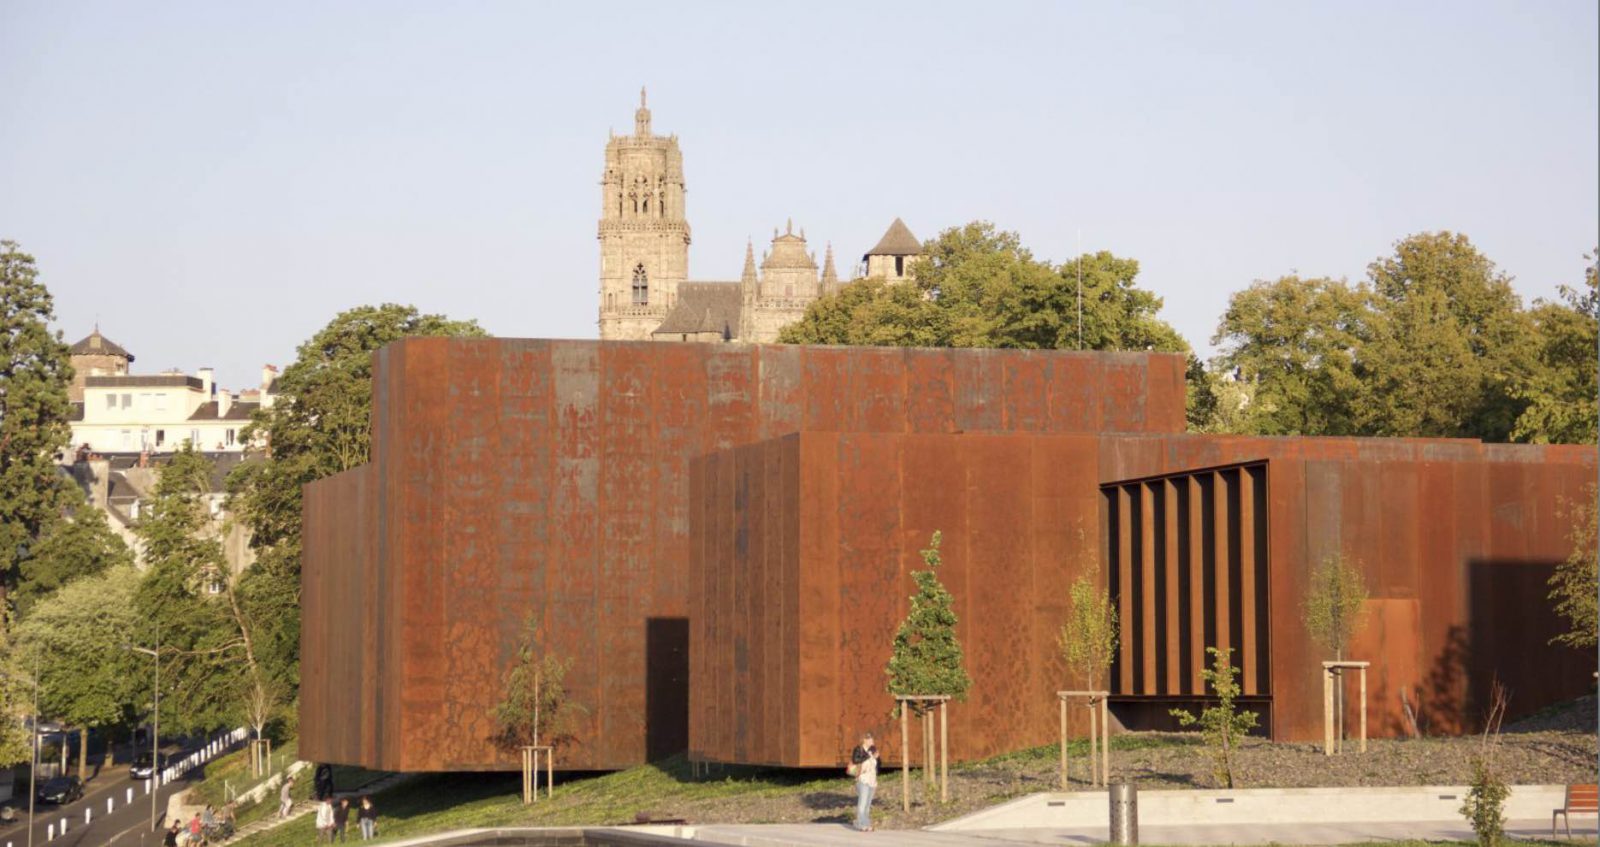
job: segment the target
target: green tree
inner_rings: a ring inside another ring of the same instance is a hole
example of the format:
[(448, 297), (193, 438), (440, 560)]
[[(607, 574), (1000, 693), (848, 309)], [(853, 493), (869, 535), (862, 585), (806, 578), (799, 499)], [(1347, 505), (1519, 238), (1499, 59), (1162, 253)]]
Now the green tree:
[(146, 568), (133, 597), (138, 621), (135, 642), (148, 645), (159, 641), (162, 658), (163, 705), (173, 705), (171, 718), (164, 714), (163, 725), (182, 731), (204, 731), (235, 722), (241, 714), (238, 664), (242, 663), (243, 642), (226, 603), (212, 593), (228, 582), (226, 559), (211, 523), (210, 503), (212, 463), (186, 443), (162, 468), (152, 497), (143, 507), (135, 530), (143, 543)]
[(30, 715), (33, 695), (33, 663), (24, 660), (11, 631), (10, 613), (4, 603), (0, 603), (0, 768), (31, 760), (31, 739), (23, 720)]
[(896, 696), (941, 695), (963, 700), (972, 682), (963, 665), (963, 651), (956, 634), (957, 619), (952, 596), (939, 579), (941, 533), (935, 532), (922, 555), (926, 568), (911, 573), (918, 591), (910, 597), (910, 609), (893, 638), (891, 655), (886, 670), (889, 692)]
[(1597, 606), (1597, 595), (1600, 591), (1600, 570), (1597, 566), (1597, 532), (1596, 489), (1591, 485), (1580, 502), (1566, 504), (1564, 517), (1571, 522), (1570, 539), (1573, 548), (1566, 560), (1558, 564), (1548, 583), (1550, 590), (1548, 596), (1554, 603), (1555, 610), (1567, 623), (1567, 631), (1554, 637), (1551, 642), (1564, 644), (1575, 648), (1593, 650), (1600, 641), (1600, 610)]
[(1357, 399), (1360, 394), (1359, 352), (1370, 333), (1372, 312), (1366, 292), (1338, 280), (1285, 276), (1273, 281), (1259, 281), (1232, 295), (1212, 342), (1221, 350), (1212, 363), (1219, 375), (1248, 387), (1248, 403), (1228, 411), (1242, 417), (1230, 431), (1267, 435), (1339, 435), (1357, 432)]
[[(1312, 571), (1303, 602), (1303, 614), (1308, 632), (1314, 641), (1332, 652), (1334, 661), (1342, 661), (1351, 639), (1364, 623), (1364, 613), (1368, 592), (1360, 570), (1350, 564), (1340, 555), (1331, 555)], [(1336, 736), (1342, 742), (1344, 735), (1344, 691), (1342, 683), (1334, 688)]]
[(299, 598), (299, 567), (301, 543), (301, 489), (306, 483), (365, 464), (369, 458), (372, 354), (392, 341), (415, 336), (484, 336), (476, 322), (451, 320), (443, 316), (419, 313), (414, 307), (388, 304), (359, 307), (341, 313), (298, 348), (296, 360), (277, 379), (275, 404), (256, 412), (243, 437), (266, 443), (266, 453), (242, 464), (229, 477), (230, 509), (249, 530), (257, 561), (238, 581), (237, 589), (242, 615), (255, 623), (254, 645), (265, 676), (290, 692), (298, 686)]
[(1184, 353), (1189, 347), (1169, 325), (1157, 318), (1162, 300), (1137, 286), (1138, 262), (1103, 252), (1082, 255), (1059, 266), (1034, 258), (1015, 233), (999, 230), (988, 222), (974, 222), (946, 230), (924, 245), (925, 256), (913, 265), (914, 284), (887, 284), (878, 280), (858, 280), (815, 302), (801, 319), (779, 333), (783, 343), (1034, 349), (1077, 349), (1080, 345), (1078, 298), (1080, 274), (1082, 285), (1081, 348), (1095, 350), (1153, 350)]
[(66, 344), (48, 328), (54, 317), (52, 296), (38, 279), (33, 257), (21, 252), (13, 241), (0, 241), (0, 602), (15, 589), (21, 566), (33, 553), (37, 543), (60, 517), (62, 481), (56, 458), (70, 441), (68, 386), (71, 374)]
[(565, 675), (573, 662), (544, 649), (544, 629), (539, 615), (531, 613), (525, 618), (523, 635), (517, 646), (515, 660), (505, 677), (504, 698), (496, 707), (494, 713), (497, 729), (494, 742), (507, 751), (540, 744), (557, 746), (572, 739), (577, 717), (586, 711), (585, 707), (570, 698), (564, 684)]
[(1118, 643), (1118, 614), (1107, 590), (1099, 585), (1092, 573), (1076, 578), (1069, 589), (1070, 608), (1058, 640), (1061, 651), (1070, 671), (1077, 675), (1085, 690), (1097, 690), (1102, 676), (1114, 661)]
[(1531, 323), (1507, 277), (1463, 235), (1440, 231), (1415, 235), (1397, 243), (1394, 254), (1369, 265), (1369, 283), (1376, 307), (1369, 337), (1362, 346), (1359, 360), (1365, 372), (1358, 404), (1358, 432), (1372, 436), (1475, 437), (1490, 441), (1507, 441), (1527, 402), (1517, 399), (1514, 389), (1532, 371), (1535, 355)]
[(1600, 343), (1600, 292), (1597, 288), (1597, 267), (1592, 263), (1587, 267), (1582, 291), (1565, 286), (1559, 288), (1559, 301), (1538, 300), (1530, 314), (1538, 346), (1534, 368), (1513, 392), (1526, 405), (1513, 430), (1513, 439), (1537, 443), (1594, 444), (1600, 434), (1597, 422), (1597, 350)]
[(1369, 596), (1360, 569), (1346, 562), (1342, 556), (1334, 555), (1328, 557), (1312, 572), (1303, 602), (1303, 611), (1307, 629), (1314, 641), (1331, 651), (1335, 660), (1343, 660), (1350, 640), (1363, 624), (1364, 605)]
[(92, 507), (77, 485), (66, 484), (59, 487), (58, 493), (65, 516), (53, 521), (20, 568), (20, 577), (14, 596), (18, 616), (26, 617), (33, 605), (74, 580), (99, 574), (111, 568), (133, 564), (132, 551), (111, 528), (103, 511)]
[(42, 711), (81, 731), (79, 777), (85, 777), (88, 730), (110, 728), (125, 724), (132, 707), (150, 693), (134, 683), (141, 680), (124, 645), (136, 624), (133, 597), (139, 579), (130, 562), (71, 582), (43, 600), (16, 626), (16, 638), (31, 651), (41, 651), (47, 660), (41, 662), (40, 703)]
[(1206, 652), (1212, 656), (1212, 668), (1200, 671), (1204, 682), (1212, 687), (1216, 702), (1204, 708), (1198, 718), (1185, 709), (1173, 709), (1169, 712), (1185, 727), (1199, 726), (1213, 758), (1214, 775), (1221, 787), (1232, 790), (1235, 786), (1233, 767), (1235, 754), (1242, 738), (1257, 725), (1258, 715), (1254, 712), (1236, 710), (1235, 701), (1242, 691), (1237, 678), (1241, 671), (1231, 664), (1231, 650), (1225, 651), (1209, 646)]

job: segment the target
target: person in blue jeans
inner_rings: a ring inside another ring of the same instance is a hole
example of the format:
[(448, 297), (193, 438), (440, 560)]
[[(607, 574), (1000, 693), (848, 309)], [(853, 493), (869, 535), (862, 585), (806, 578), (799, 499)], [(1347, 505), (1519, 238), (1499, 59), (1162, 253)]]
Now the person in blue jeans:
[(871, 806), (877, 785), (878, 753), (872, 734), (868, 732), (863, 734), (861, 744), (852, 753), (851, 773), (855, 776), (855, 785), (857, 793), (857, 814), (854, 826), (859, 831), (872, 831), (871, 818)]

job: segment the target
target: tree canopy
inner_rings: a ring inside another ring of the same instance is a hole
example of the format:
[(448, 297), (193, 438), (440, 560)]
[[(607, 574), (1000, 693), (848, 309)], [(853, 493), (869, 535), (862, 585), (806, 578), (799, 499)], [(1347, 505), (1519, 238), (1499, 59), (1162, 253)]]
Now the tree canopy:
[(1212, 403), (1209, 420), (1196, 428), (1273, 435), (1355, 435), (1401, 437), (1471, 437), (1491, 441), (1585, 442), (1595, 439), (1595, 349), (1597, 328), (1593, 265), (1588, 268), (1585, 293), (1562, 287), (1560, 302), (1541, 301), (1525, 310), (1509, 279), (1462, 234), (1432, 231), (1397, 241), (1393, 253), (1370, 263), (1366, 279), (1355, 286), (1339, 280), (1290, 276), (1256, 284), (1232, 295), (1213, 341), (1220, 349), (1212, 362), (1210, 387), (1215, 397), (1224, 382), (1242, 383), (1240, 403)]
[(20, 251), (16, 242), (0, 241), (0, 600), (16, 588), (22, 566), (36, 551), (37, 542), (61, 518), (63, 482), (56, 458), (70, 441), (68, 386), (71, 376), (67, 345), (48, 326), (54, 318), (52, 295), (38, 277), (33, 257)]
[(301, 491), (303, 484), (362, 465), (369, 459), (372, 354), (389, 342), (412, 336), (482, 336), (486, 333), (473, 321), (459, 321), (396, 304), (357, 307), (340, 313), (297, 349), (297, 359), (277, 378), (275, 404), (257, 411), (243, 434), (249, 443), (260, 439), (268, 446), (265, 453), (241, 464), (228, 478), (229, 507), (250, 532), (257, 561), (234, 585), (242, 617), (253, 625), (251, 646), (264, 678), (282, 690), (293, 690), (298, 684), (299, 612), (299, 569), (301, 542)]
[(890, 284), (875, 279), (857, 280), (814, 302), (802, 318), (779, 333), (783, 343), (1036, 349), (1079, 349), (1078, 280), (1081, 269), (1083, 300), (1081, 349), (1187, 351), (1189, 345), (1158, 316), (1161, 299), (1136, 285), (1139, 263), (1104, 251), (1080, 256), (1058, 266), (1033, 256), (1016, 233), (998, 230), (992, 223), (979, 221), (946, 230), (924, 245), (924, 256), (912, 265), (913, 283)]
[(136, 673), (134, 655), (121, 647), (135, 630), (134, 594), (139, 578), (130, 561), (99, 573), (78, 578), (40, 602), (16, 628), (17, 640), (27, 645), (27, 651), (41, 653), (40, 705), (42, 712), (77, 728), (115, 726), (125, 721), (128, 704), (150, 698), (149, 675)]

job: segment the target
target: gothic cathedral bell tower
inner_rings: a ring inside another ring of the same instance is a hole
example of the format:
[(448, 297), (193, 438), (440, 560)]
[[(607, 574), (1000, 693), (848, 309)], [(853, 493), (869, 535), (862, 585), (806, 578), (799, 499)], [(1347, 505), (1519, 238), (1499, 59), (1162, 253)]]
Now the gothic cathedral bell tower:
[(602, 211), (597, 229), (601, 255), (599, 313), (600, 338), (608, 340), (647, 340), (676, 302), (680, 283), (686, 281), (690, 229), (685, 217), (685, 190), (681, 153), (676, 136), (654, 136), (643, 88), (632, 136), (611, 136), (606, 146), (602, 190)]

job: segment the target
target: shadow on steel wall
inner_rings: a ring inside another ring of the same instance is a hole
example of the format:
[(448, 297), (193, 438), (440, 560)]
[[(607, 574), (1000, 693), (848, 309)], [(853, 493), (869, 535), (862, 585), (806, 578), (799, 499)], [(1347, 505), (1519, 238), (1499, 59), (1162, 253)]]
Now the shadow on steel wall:
[(648, 618), (646, 624), (647, 661), (646, 666), (646, 753), (649, 761), (656, 761), (686, 750), (688, 746), (689, 623), (687, 618)]
[(1549, 581), (1557, 563), (1550, 560), (1498, 558), (1469, 560), (1467, 567), (1466, 622), (1450, 626), (1444, 644), (1431, 656), (1422, 688), (1426, 700), (1420, 708), (1428, 720), (1423, 732), (1480, 732), (1494, 680), (1498, 679), (1510, 693), (1507, 722), (1526, 716), (1544, 707), (1588, 693), (1593, 687), (1593, 662), (1591, 654), (1550, 642), (1566, 628), (1548, 597)]

